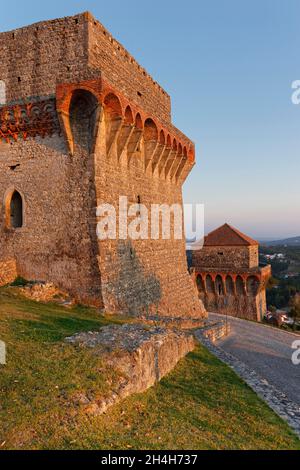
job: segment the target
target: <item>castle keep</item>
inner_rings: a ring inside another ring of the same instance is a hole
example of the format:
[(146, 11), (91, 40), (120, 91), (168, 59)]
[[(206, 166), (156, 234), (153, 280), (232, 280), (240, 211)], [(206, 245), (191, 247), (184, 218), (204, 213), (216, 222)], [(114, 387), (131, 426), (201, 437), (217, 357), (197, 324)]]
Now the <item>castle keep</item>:
[(266, 312), (266, 285), (271, 273), (271, 266), (260, 267), (258, 254), (259, 248), (258, 242), (226, 224), (207, 235), (204, 240), (204, 245), (202, 249), (192, 251), (192, 274), (197, 285), (200, 297), (208, 311), (231, 315), (260, 322)]
[(92, 15), (85, 13), (76, 16), (43, 22), (13, 31), (0, 34), (1, 61), (0, 66), (0, 267), (2, 283), (17, 275), (32, 280), (50, 281), (74, 295), (79, 301), (103, 307), (109, 312), (121, 312), (132, 314), (158, 313), (162, 316), (199, 319), (206, 315), (187, 270), (184, 240), (176, 240), (173, 235), (170, 240), (98, 240), (96, 233), (97, 220), (96, 207), (105, 202), (118, 207), (120, 194), (128, 197), (128, 203), (157, 204), (182, 204), (182, 186), (195, 161), (195, 146), (186, 136), (172, 125), (170, 97)]

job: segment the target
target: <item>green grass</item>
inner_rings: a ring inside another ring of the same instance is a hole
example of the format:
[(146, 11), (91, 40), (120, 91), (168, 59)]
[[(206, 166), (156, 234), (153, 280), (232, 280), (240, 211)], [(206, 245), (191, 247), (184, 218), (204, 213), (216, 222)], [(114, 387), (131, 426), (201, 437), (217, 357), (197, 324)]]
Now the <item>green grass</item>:
[[(132, 396), (111, 408), (106, 415), (98, 417), (87, 416), (73, 400), (74, 395), (81, 391), (95, 397), (106, 394), (117, 376), (116, 372), (106, 367), (104, 362), (87, 350), (82, 350), (63, 342), (63, 337), (85, 330), (96, 329), (111, 322), (111, 318), (100, 317), (95, 309), (80, 307), (69, 309), (53, 304), (40, 304), (19, 296), (17, 288), (2, 288), (0, 292), (0, 339), (7, 343), (8, 354), (6, 366), (0, 366), (0, 445), (2, 449), (210, 449), (300, 449), (300, 442), (281, 419), (276, 416), (230, 369), (219, 361), (200, 345), (176, 366), (174, 371), (145, 393)], [(116, 318), (113, 322), (120, 323), (121, 319)]]

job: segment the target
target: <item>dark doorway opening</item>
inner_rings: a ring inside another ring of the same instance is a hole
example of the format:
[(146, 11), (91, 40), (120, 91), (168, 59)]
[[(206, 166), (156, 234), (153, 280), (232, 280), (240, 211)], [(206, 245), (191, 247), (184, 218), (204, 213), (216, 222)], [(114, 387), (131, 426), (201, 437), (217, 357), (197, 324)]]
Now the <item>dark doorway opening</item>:
[(11, 198), (10, 205), (10, 226), (13, 228), (18, 228), (22, 227), (23, 223), (23, 203), (22, 198), (19, 192), (15, 190)]

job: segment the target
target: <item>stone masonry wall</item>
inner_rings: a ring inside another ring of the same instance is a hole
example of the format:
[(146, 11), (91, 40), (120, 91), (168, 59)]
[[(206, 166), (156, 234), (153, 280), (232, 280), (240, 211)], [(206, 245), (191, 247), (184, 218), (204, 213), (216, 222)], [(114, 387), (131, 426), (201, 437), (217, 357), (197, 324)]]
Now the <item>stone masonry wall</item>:
[[(98, 253), (99, 270), (101, 274), (102, 294), (105, 307), (109, 312), (122, 312), (127, 314), (144, 315), (158, 313), (165, 316), (189, 318), (200, 318), (205, 316), (205, 310), (199, 301), (195, 287), (188, 273), (185, 252), (185, 239), (175, 240), (171, 225), (171, 239), (165, 240), (152, 240), (150, 230), (148, 239), (142, 240), (125, 240), (119, 239), (98, 241), (98, 248), (94, 251)], [(107, 115), (101, 119), (96, 137), (94, 159), (95, 186), (97, 206), (102, 203), (111, 204), (116, 210), (118, 217), (119, 197), (125, 195), (128, 199), (128, 205), (139, 202), (147, 207), (150, 216), (151, 204), (182, 204), (181, 187), (170, 180), (147, 174), (144, 167), (144, 141), (141, 141), (140, 148), (129, 161), (126, 148), (122, 155), (118, 155), (118, 145), (114, 145), (108, 157), (106, 140), (107, 128), (111, 124)], [(77, 150), (82, 152), (81, 145)]]
[(1, 261), (0, 264), (0, 286), (2, 286), (12, 282), (16, 279), (17, 275), (17, 270), (16, 263), (14, 259), (8, 259), (5, 261)]
[(217, 268), (247, 268), (259, 265), (258, 264), (258, 247), (239, 246), (237, 247), (227, 246), (221, 246), (217, 247), (213, 246), (204, 246), (202, 249), (193, 251), (192, 254), (192, 266), (196, 268), (210, 267)]
[[(100, 304), (100, 276), (90, 234), (89, 222), (93, 175), (88, 172), (88, 161), (68, 156), (64, 139), (55, 135), (51, 137), (31, 139), (25, 142), (21, 140), (8, 144), (0, 143), (0, 260), (6, 257), (13, 257), (17, 260), (19, 275), (31, 280), (51, 281), (83, 300), (88, 297), (90, 302)], [(5, 224), (5, 197), (8, 191), (16, 188), (23, 197), (24, 207), (24, 226), (17, 229), (8, 229)]]
[(103, 74), (111, 83), (131, 100), (162, 120), (170, 122), (170, 97), (111, 35), (105, 28), (88, 13), (38, 23), (8, 32), (0, 33), (0, 48), (1, 52), (0, 73), (0, 80), (4, 82), (6, 87), (6, 103), (19, 102), (26, 98), (38, 98), (55, 94), (57, 83), (74, 83), (98, 77)]
[(108, 392), (106, 397), (97, 397), (97, 390), (90, 392), (88, 398), (85, 394), (77, 393), (72, 400), (88, 414), (99, 415), (106, 411), (109, 407), (132, 394), (143, 392), (159, 381), (175, 367), (179, 360), (195, 349), (195, 340), (192, 335), (179, 331), (161, 328), (151, 328), (143, 325), (125, 324), (121, 326), (111, 325), (103, 328), (99, 331), (82, 333), (66, 338), (66, 342), (81, 348), (93, 348), (96, 356), (101, 357), (105, 365), (117, 370), (120, 376), (114, 384), (112, 390)]
[(261, 321), (262, 318), (259, 312), (265, 313), (264, 306), (261, 306), (262, 310), (260, 310), (260, 301), (265, 294), (262, 291), (255, 296), (249, 295), (218, 295), (211, 293), (206, 294), (202, 293), (199, 296), (208, 311), (211, 312), (230, 315), (249, 320), (257, 321)]
[(88, 63), (90, 68), (96, 71), (100, 69), (104, 77), (108, 79), (113, 86), (139, 106), (163, 121), (170, 122), (171, 118), (171, 108), (170, 97), (150, 75), (146, 71), (118, 41), (114, 39), (108, 31), (97, 21), (90, 15), (88, 24), (89, 40), (89, 59)]
[(84, 16), (64, 18), (47, 22), (43, 22), (8, 32), (0, 34), (1, 61), (0, 66), (0, 79), (6, 83), (6, 99), (8, 103), (21, 101), (26, 98), (54, 95), (57, 83), (81, 80), (85, 77), (89, 78), (90, 73), (87, 69), (88, 52), (87, 43), (87, 24)]
[[(118, 122), (102, 110), (97, 118), (100, 129), (91, 126), (91, 114), (95, 108), (94, 102), (89, 109), (85, 108), (87, 96), (82, 96), (67, 112), (75, 148), (72, 154), (61, 128), (56, 128), (42, 138), (39, 130), (32, 136), (17, 136), (12, 132), (11, 137), (0, 142), (0, 260), (10, 257), (16, 260), (19, 275), (29, 279), (53, 282), (82, 301), (104, 307), (109, 311), (136, 314), (159, 313), (166, 316), (202, 318), (206, 313), (197, 295), (195, 287), (187, 271), (184, 240), (139, 240), (132, 242), (125, 240), (98, 241), (96, 237), (96, 206), (101, 203), (110, 203), (117, 207), (120, 195), (127, 196), (129, 203), (136, 203), (138, 199), (149, 208), (151, 203), (182, 204), (181, 181), (147, 173), (145, 169), (145, 143), (143, 137), (129, 163), (127, 154), (118, 155), (117, 138), (113, 147), (108, 151), (108, 129)], [(0, 80), (5, 81), (7, 103), (30, 101), (27, 109), (32, 109), (32, 104), (46, 96), (54, 97), (56, 86), (61, 83), (75, 83), (103, 74), (129, 98), (143, 106), (145, 112), (155, 112), (154, 118), (167, 122), (170, 116), (170, 99), (133, 60), (123, 57), (124, 49), (120, 48), (120, 58), (116, 57), (119, 43), (113, 43), (88, 13), (73, 17), (41, 23), (0, 35), (0, 46), (3, 53), (0, 68)], [(15, 189), (22, 195), (24, 222), (22, 228), (10, 229), (6, 222), (7, 197)], [(189, 163), (188, 171), (192, 164), (180, 143), (180, 161)], [(10, 113), (0, 115), (4, 122), (0, 130), (5, 131)], [(172, 142), (171, 154), (178, 155)], [(140, 89), (142, 96), (136, 94)]]
[(243, 318), (249, 320), (260, 321), (260, 318), (258, 316), (256, 300), (256, 296), (240, 296), (242, 295), (234, 296), (235, 295), (219, 296), (211, 293), (209, 294), (200, 294), (200, 298), (201, 298), (206, 308), (209, 312), (213, 312), (220, 313), (224, 315), (226, 314), (235, 317)]
[(258, 266), (259, 264), (259, 253), (258, 246), (249, 246), (249, 268), (253, 268)]
[[(205, 316), (204, 310), (198, 301), (196, 289), (187, 269), (184, 240), (175, 240), (171, 230), (172, 238), (169, 240), (138, 240), (134, 241), (110, 240), (99, 242), (99, 264), (102, 277), (102, 285), (104, 301), (110, 311), (120, 310), (129, 313), (137, 312), (143, 314), (147, 313), (147, 305), (152, 304), (149, 313), (157, 311), (162, 315), (171, 316), (194, 317)], [(121, 159), (120, 167), (117, 163), (116, 148), (109, 159), (106, 155), (104, 141), (100, 134), (104, 131), (105, 123), (103, 123), (99, 133), (97, 149), (95, 156), (95, 178), (98, 204), (106, 202), (118, 208), (119, 194), (128, 196), (128, 204), (137, 203), (138, 197), (141, 203), (146, 205), (150, 215), (151, 204), (170, 204), (177, 203), (182, 204), (181, 187), (174, 184), (169, 181), (146, 175), (142, 163), (143, 159), (142, 153), (136, 154), (128, 168), (126, 158)]]

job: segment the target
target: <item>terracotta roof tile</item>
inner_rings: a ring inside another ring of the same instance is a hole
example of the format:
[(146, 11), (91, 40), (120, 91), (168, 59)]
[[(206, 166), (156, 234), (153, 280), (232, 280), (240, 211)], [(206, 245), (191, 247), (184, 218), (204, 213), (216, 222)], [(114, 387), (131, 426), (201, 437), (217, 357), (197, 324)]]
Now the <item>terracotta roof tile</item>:
[(249, 237), (228, 224), (226, 222), (225, 224), (213, 231), (208, 234), (205, 238), (204, 245), (207, 246), (249, 246), (258, 245), (258, 242), (254, 240)]

